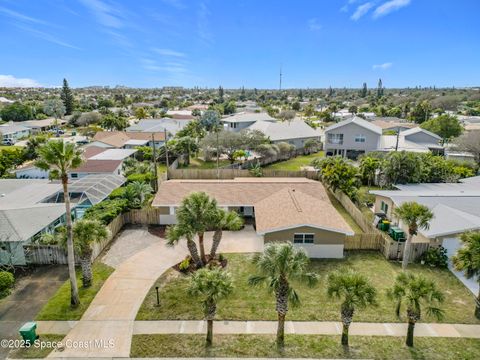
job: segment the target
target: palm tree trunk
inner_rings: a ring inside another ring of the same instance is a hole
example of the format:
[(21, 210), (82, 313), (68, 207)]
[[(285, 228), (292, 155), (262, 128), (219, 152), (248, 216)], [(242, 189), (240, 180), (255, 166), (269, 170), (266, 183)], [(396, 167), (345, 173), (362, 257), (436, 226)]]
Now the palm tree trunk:
[(341, 343), (344, 346), (349, 346), (349, 325), (348, 325), (344, 323), (343, 326), (342, 332)]
[(406, 345), (410, 347), (413, 347), (414, 343), (414, 332), (415, 322), (409, 320), (408, 325), (407, 336), (406, 341)]
[(70, 200), (68, 190), (68, 174), (62, 174), (62, 184), (63, 188), (65, 205), (66, 209), (66, 218), (67, 240), (67, 255), (69, 275), (70, 279), (71, 291), (71, 305), (75, 307), (80, 304), (75, 268), (75, 261), (73, 241), (73, 233), (71, 211), (70, 204)]
[(188, 239), (187, 242), (187, 246), (188, 248), (193, 261), (194, 261), (197, 267), (198, 268), (204, 267), (202, 266), (204, 265), (202, 262), (198, 253), (198, 250), (196, 245), (194, 241), (190, 239)]
[(206, 344), (207, 346), (211, 346), (213, 342), (213, 321), (214, 320), (210, 319), (208, 320), (207, 321), (207, 329)]
[(402, 269), (404, 272), (407, 268), (409, 261), (411, 244), (413, 235), (411, 235), (410, 232), (405, 243), (403, 256), (402, 263)]
[(200, 254), (200, 258), (203, 264), (205, 264), (207, 263), (206, 254), (205, 256), (204, 241), (204, 233), (200, 233), (198, 234), (199, 242)]
[(91, 253), (87, 255), (89, 256), (84, 256), (80, 259), (82, 271), (82, 284), (84, 288), (90, 287), (92, 283), (92, 276), (91, 257)]
[(222, 229), (218, 229), (214, 231), (213, 238), (212, 247), (210, 253), (210, 257), (213, 258), (216, 256), (216, 253), (221, 241), (222, 237)]
[(286, 315), (279, 312), (278, 315), (278, 324), (277, 331), (276, 342), (278, 347), (284, 347), (284, 335), (285, 319)]

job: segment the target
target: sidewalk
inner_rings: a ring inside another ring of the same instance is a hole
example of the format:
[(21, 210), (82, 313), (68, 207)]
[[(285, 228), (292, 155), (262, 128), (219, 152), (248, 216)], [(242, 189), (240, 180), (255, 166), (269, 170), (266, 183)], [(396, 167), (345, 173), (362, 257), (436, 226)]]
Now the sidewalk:
[[(133, 326), (133, 335), (146, 334), (206, 334), (206, 321), (165, 321), (134, 321)], [(445, 337), (480, 338), (480, 325), (433, 323), (417, 323), (415, 330), (415, 336), (434, 337)], [(214, 321), (214, 330), (215, 334), (276, 334), (277, 321)], [(340, 335), (342, 331), (342, 324), (338, 322), (287, 321), (285, 325), (285, 334), (322, 335)], [(402, 337), (406, 335), (407, 323), (375, 323), (353, 322), (350, 328), (350, 335), (371, 336), (397, 336)], [(67, 334), (77, 323), (73, 321), (38, 321), (38, 330), (40, 334)], [(94, 326), (99, 321), (92, 321), (90, 325)], [(111, 322), (111, 326), (116, 327), (115, 322)]]

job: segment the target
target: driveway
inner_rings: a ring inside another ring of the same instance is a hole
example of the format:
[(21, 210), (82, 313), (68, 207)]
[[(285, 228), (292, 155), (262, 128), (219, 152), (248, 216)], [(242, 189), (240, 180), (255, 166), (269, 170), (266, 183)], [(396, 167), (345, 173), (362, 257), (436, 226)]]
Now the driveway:
[[(167, 246), (164, 240), (158, 241), (149, 239), (141, 241), (154, 243), (137, 252), (125, 260), (117, 264), (115, 272), (109, 277), (81, 319), (67, 335), (63, 342), (68, 343), (79, 342), (90, 345), (86, 348), (65, 348), (63, 352), (54, 351), (48, 356), (57, 358), (74, 357), (129, 357), (135, 317), (143, 301), (149, 290), (159, 276), (186, 256), (188, 252), (184, 241), (173, 247)], [(263, 240), (256, 234), (251, 226), (247, 226), (244, 230), (237, 232), (225, 232), (219, 251), (224, 252), (250, 252), (263, 251)], [(136, 243), (135, 237), (149, 237), (154, 236), (141, 227), (127, 229), (127, 235), (121, 234), (116, 240), (123, 242), (133, 239)], [(212, 234), (206, 233), (206, 249), (210, 246)], [(104, 258), (114, 259), (114, 255), (107, 253)], [(110, 249), (118, 254), (119, 250), (113, 245)], [(102, 346), (110, 343), (114, 346)]]
[[(45, 266), (36, 268), (32, 274), (22, 277), (17, 281), (12, 294), (0, 301), (0, 339), (18, 338), (18, 330), (25, 322), (33, 320), (39, 311), (50, 298), (68, 278), (68, 274), (66, 266), (53, 265), (51, 266)], [(7, 353), (4, 349), (0, 348), (0, 358), (5, 358)]]

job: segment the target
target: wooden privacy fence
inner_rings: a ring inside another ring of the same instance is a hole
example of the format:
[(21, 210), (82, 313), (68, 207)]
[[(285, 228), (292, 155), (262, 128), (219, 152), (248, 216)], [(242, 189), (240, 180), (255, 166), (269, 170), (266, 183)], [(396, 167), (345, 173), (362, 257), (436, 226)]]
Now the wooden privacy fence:
[[(249, 170), (241, 169), (219, 169), (217, 172), (217, 169), (169, 169), (168, 174), (170, 179), (208, 179), (212, 180), (216, 179), (223, 180), (230, 180), (239, 177), (255, 177)], [(305, 177), (311, 179), (318, 179), (318, 173), (315, 171), (290, 171), (266, 169), (262, 169), (262, 177)]]
[(345, 240), (344, 249), (347, 250), (380, 250), (383, 240), (383, 239), (380, 235), (372, 233), (373, 234), (356, 234), (352, 236), (347, 236)]
[(63, 248), (56, 245), (24, 245), (24, 250), (27, 264), (45, 265), (54, 264), (67, 264), (67, 256), (66, 252)]

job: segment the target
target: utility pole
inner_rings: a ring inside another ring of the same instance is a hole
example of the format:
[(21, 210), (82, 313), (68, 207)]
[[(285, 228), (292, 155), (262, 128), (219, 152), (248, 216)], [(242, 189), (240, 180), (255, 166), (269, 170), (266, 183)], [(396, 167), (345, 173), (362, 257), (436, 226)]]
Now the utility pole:
[(280, 66), (279, 82), (279, 89), (281, 92), (282, 88), (282, 66)]
[(397, 127), (397, 131), (396, 142), (395, 151), (398, 151), (399, 140), (400, 128), (401, 127)]
[(158, 190), (158, 170), (157, 166), (156, 149), (154, 135), (154, 133), (152, 133), (152, 152), (154, 167), (154, 175), (155, 179), (154, 186), (154, 192), (156, 193)]
[(166, 128), (164, 130), (164, 136), (165, 140), (164, 147), (165, 147), (166, 163), (167, 170), (166, 171), (167, 176), (166, 177), (168, 181), (169, 175), (168, 177), (169, 165), (168, 148), (167, 144), (168, 142), (168, 136)]

